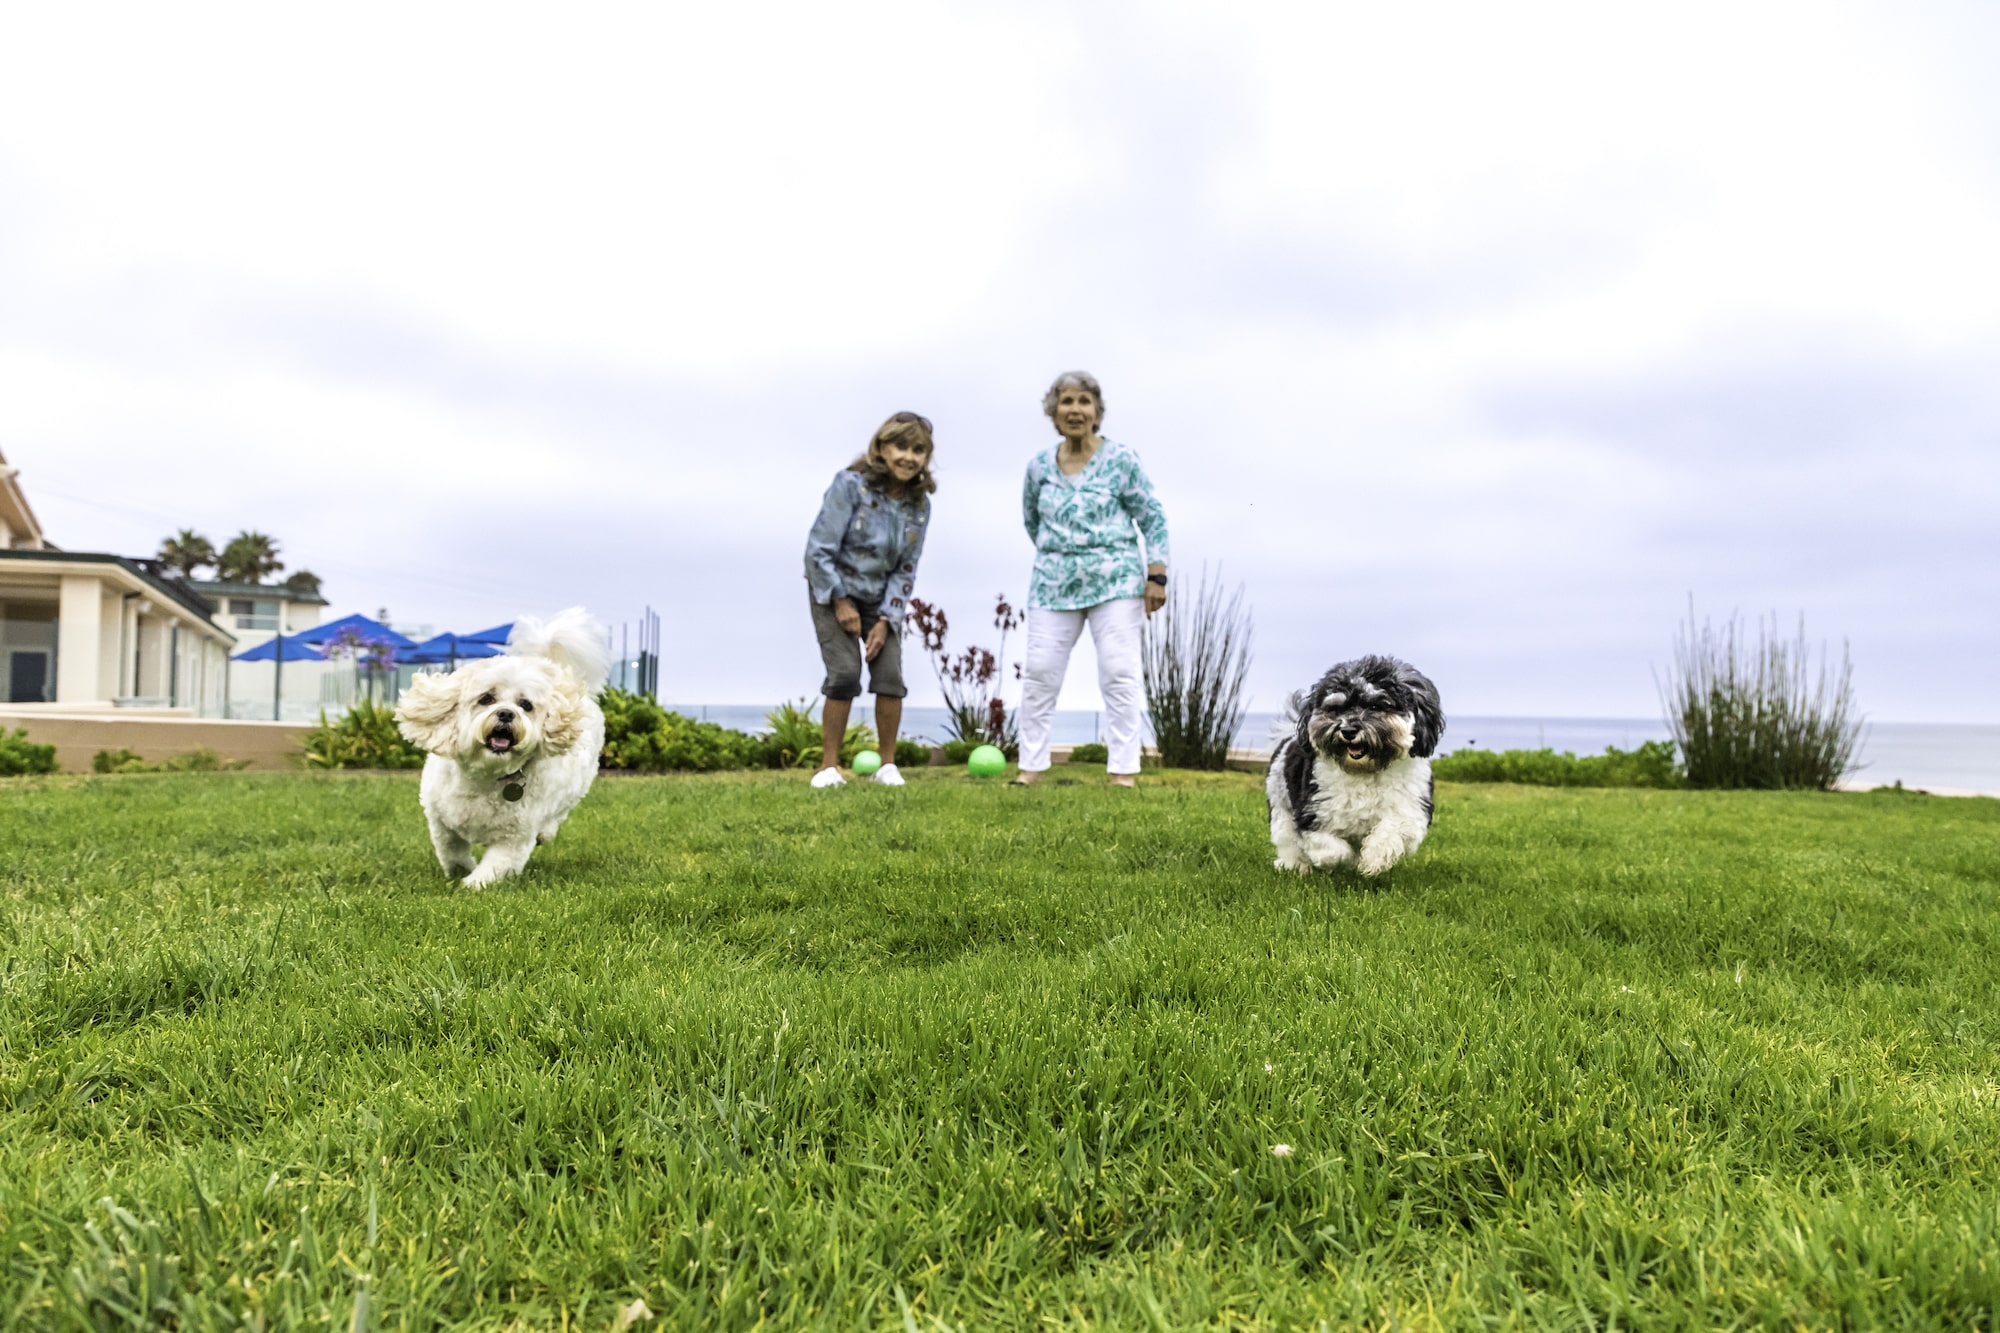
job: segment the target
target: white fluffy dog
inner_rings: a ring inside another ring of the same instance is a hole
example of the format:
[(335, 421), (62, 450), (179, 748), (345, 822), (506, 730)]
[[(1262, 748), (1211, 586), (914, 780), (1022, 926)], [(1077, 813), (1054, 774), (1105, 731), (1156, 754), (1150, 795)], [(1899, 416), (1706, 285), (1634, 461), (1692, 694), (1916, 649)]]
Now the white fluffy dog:
[[(553, 838), (565, 818), (588, 792), (598, 768), (604, 733), (603, 717), (594, 697), (607, 679), (610, 653), (605, 629), (581, 608), (570, 608), (546, 622), (524, 617), (515, 623), (504, 654), (467, 663), (448, 674), (419, 674), (403, 693), (395, 715), (402, 734), (428, 753), (419, 795), (439, 862), (448, 875), (465, 875), (464, 885), (476, 889), (521, 872), (536, 846)], [(474, 845), (486, 848), (475, 869)]]
[(1312, 688), (1292, 697), (1296, 728), (1276, 745), (1267, 774), (1267, 794), (1276, 868), (1302, 873), (1352, 862), (1362, 875), (1378, 875), (1420, 845), (1432, 820), (1434, 784), (1429, 763), (1445, 727), (1438, 691), (1429, 679), (1409, 665), (1391, 657), (1368, 656), (1333, 667)]

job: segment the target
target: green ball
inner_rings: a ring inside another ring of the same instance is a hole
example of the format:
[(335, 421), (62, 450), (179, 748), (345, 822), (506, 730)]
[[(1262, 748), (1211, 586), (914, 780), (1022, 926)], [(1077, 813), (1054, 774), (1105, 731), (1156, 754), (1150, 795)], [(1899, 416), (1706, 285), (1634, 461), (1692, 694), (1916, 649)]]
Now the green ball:
[(991, 745), (981, 745), (973, 750), (968, 757), (967, 763), (970, 773), (976, 777), (996, 777), (1004, 773), (1006, 765), (1005, 756), (999, 748)]
[(879, 754), (872, 750), (863, 750), (854, 757), (852, 768), (856, 774), (866, 776), (877, 772), (882, 766), (882, 760)]

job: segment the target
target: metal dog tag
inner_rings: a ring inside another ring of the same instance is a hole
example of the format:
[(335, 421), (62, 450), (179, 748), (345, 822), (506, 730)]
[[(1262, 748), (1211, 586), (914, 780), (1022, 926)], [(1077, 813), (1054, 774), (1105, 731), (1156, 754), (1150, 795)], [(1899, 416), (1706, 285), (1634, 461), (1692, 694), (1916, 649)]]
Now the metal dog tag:
[(511, 802), (518, 802), (524, 795), (524, 784), (517, 782), (512, 782), (503, 787), (502, 795), (504, 800)]

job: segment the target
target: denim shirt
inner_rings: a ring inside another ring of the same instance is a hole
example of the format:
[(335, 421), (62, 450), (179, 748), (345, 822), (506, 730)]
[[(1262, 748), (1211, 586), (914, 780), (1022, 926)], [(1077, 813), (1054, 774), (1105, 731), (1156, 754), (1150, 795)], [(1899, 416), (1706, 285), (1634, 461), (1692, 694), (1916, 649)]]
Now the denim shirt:
[(1023, 523), (1036, 549), (1028, 600), (1029, 606), (1057, 610), (1085, 609), (1111, 600), (1143, 596), (1146, 581), (1139, 539), (1144, 538), (1146, 560), (1166, 564), (1170, 556), (1165, 514), (1134, 450), (1107, 438), (1083, 469), (1073, 477), (1062, 474), (1054, 447), (1037, 454), (1027, 466), (1022, 495)]
[(929, 496), (914, 492), (898, 500), (869, 485), (861, 473), (843, 469), (827, 489), (805, 549), (805, 572), (814, 602), (824, 605), (843, 597), (863, 607), (873, 608), (900, 633), (912, 591), (931, 512)]

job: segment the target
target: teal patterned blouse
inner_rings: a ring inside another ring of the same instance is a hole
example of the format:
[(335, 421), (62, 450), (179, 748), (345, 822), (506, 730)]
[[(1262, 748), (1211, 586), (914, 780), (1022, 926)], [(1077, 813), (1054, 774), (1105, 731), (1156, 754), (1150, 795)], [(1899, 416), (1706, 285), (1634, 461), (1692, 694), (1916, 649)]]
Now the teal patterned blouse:
[(1135, 450), (1106, 438), (1080, 474), (1065, 477), (1057, 463), (1057, 445), (1035, 456), (1027, 466), (1022, 497), (1024, 525), (1036, 549), (1028, 600), (1029, 606), (1057, 610), (1083, 609), (1116, 599), (1142, 596), (1145, 586), (1145, 563), (1169, 561), (1168, 533), (1164, 514)]

